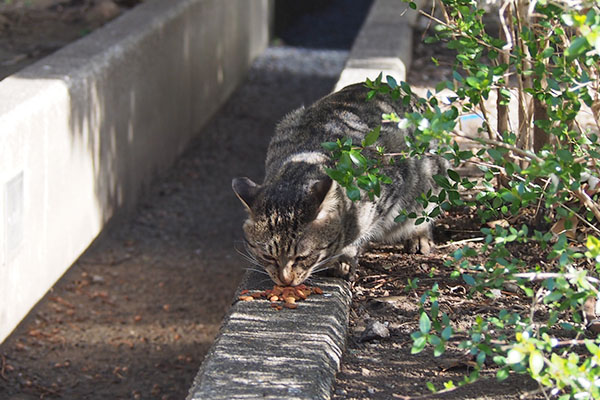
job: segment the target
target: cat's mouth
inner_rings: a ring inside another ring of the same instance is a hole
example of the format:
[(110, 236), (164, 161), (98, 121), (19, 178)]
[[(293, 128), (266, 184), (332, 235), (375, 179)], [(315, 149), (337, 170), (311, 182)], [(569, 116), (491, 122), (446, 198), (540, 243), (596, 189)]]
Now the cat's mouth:
[(278, 271), (274, 274), (271, 275), (272, 280), (279, 286), (297, 286), (301, 284), (306, 280), (307, 276), (301, 276), (297, 275), (294, 271), (289, 272), (284, 269)]

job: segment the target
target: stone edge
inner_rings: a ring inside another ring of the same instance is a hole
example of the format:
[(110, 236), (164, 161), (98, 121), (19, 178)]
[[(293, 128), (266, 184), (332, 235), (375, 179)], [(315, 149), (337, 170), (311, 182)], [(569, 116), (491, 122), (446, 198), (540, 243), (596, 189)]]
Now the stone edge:
[[(266, 326), (274, 326), (276, 320), (264, 316), (273, 312), (267, 305), (249, 308), (246, 302), (238, 301), (238, 295), (242, 290), (256, 288), (257, 280), (265, 280), (254, 272), (248, 271), (238, 289), (232, 307), (226, 317), (214, 343), (201, 366), (186, 400), (213, 399), (245, 399), (284, 398), (293, 399), (330, 399), (341, 360), (341, 354), (331, 362), (324, 361), (310, 366), (319, 370), (309, 376), (321, 382), (313, 382), (313, 387), (290, 383), (289, 376), (306, 377), (306, 361), (314, 358), (314, 350), (302, 340), (298, 340), (292, 347), (306, 349), (306, 354), (296, 353), (297, 361), (289, 368), (281, 369), (279, 375), (269, 365), (267, 358), (280, 356), (287, 346), (269, 347), (270, 337), (258, 334), (265, 325), (256, 325), (243, 333), (235, 320), (241, 313), (252, 319), (266, 321)], [(338, 90), (350, 84), (364, 81), (366, 77), (374, 79), (381, 73), (394, 76), (398, 81), (404, 81), (412, 58), (412, 30), (417, 14), (411, 10), (404, 12), (406, 4), (393, 0), (375, 0), (351, 50), (349, 58), (334, 90)], [(320, 315), (299, 314), (299, 318), (306, 317), (309, 328), (307, 333), (326, 341), (332, 341), (334, 347), (343, 352), (346, 344), (347, 326), (351, 296), (350, 285), (345, 281), (332, 279), (319, 281), (325, 283), (329, 291), (337, 294), (331, 298), (329, 309), (336, 311)], [(264, 363), (247, 363), (240, 354), (236, 354), (235, 348), (224, 343), (238, 334), (241, 338), (240, 346), (248, 342), (263, 341), (265, 347), (273, 350), (265, 355)], [(274, 390), (271, 383), (288, 379), (287, 392)], [(337, 333), (323, 336), (323, 325), (328, 323), (339, 328)], [(257, 369), (255, 374), (247, 375), (247, 366)], [(285, 314), (290, 318), (298, 318), (292, 311)], [(269, 376), (270, 380), (260, 380), (261, 373)], [(221, 384), (215, 382), (215, 375), (220, 378)], [(229, 367), (222, 366), (229, 363)]]

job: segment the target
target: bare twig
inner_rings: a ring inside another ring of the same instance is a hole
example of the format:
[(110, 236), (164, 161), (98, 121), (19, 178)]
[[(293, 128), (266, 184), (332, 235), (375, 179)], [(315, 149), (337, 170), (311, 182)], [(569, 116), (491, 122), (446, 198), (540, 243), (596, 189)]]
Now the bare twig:
[(467, 243), (475, 242), (479, 242), (485, 240), (485, 238), (481, 237), (477, 237), (475, 238), (470, 238), (448, 243), (443, 245), (435, 246), (439, 249), (449, 247), (453, 245), (461, 245)]
[[(579, 277), (579, 275), (572, 273), (551, 273), (530, 272), (526, 273), (518, 273), (512, 275), (516, 278), (526, 279), (530, 281), (535, 281), (549, 279), (554, 278), (563, 277), (567, 279), (574, 279)], [(590, 283), (596, 284), (596, 285), (600, 284), (600, 280), (596, 278), (588, 276), (583, 277)], [(594, 287), (593, 288), (596, 292), (599, 290)]]

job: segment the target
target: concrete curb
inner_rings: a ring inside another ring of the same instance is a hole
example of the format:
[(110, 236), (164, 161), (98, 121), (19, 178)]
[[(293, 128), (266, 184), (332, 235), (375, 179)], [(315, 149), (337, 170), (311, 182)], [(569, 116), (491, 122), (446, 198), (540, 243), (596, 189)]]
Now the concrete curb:
[(412, 30), (418, 15), (416, 11), (409, 8), (407, 4), (394, 0), (375, 0), (362, 28), (354, 42), (349, 58), (334, 89), (335, 92), (352, 83), (364, 82), (367, 77), (373, 80), (381, 73), (392, 76), (399, 82), (405, 80), (408, 69), (412, 60), (412, 43), (413, 37)]
[(21, 319), (90, 244), (109, 221), (133, 209), (140, 195), (160, 171), (168, 167), (186, 147), (190, 140), (219, 108), (243, 78), (254, 57), (262, 52), (268, 43), (271, 0), (169, 0), (148, 0), (100, 29), (0, 82), (0, 342), (6, 337)]
[[(316, 278), (313, 284), (324, 289), (325, 296), (311, 296), (305, 301), (299, 303), (297, 309), (276, 311), (270, 307), (267, 300), (237, 301), (237, 293), (233, 306), (223, 322), (220, 333), (203, 363), (186, 400), (218, 399), (329, 399), (345, 346), (351, 294), (350, 285), (339, 279)], [(381, 72), (392, 75), (399, 81), (406, 80), (406, 72), (412, 58), (412, 25), (416, 16), (416, 12), (403, 13), (406, 5), (395, 0), (375, 0), (367, 18), (354, 44), (349, 58), (336, 86), (337, 90), (351, 83), (362, 82), (368, 77), (373, 79)], [(266, 276), (249, 270), (238, 290), (262, 290), (272, 287), (271, 281), (265, 282)]]
[[(329, 397), (345, 344), (351, 295), (349, 283), (338, 279), (316, 278), (313, 284), (323, 289), (324, 295), (312, 295), (306, 300), (298, 303), (296, 309), (274, 310), (268, 300), (236, 301), (226, 318), (218, 338), (202, 365), (187, 400), (210, 399), (320, 399)], [(239, 287), (253, 291), (261, 291), (272, 287), (271, 281), (265, 282), (265, 275), (250, 271)]]

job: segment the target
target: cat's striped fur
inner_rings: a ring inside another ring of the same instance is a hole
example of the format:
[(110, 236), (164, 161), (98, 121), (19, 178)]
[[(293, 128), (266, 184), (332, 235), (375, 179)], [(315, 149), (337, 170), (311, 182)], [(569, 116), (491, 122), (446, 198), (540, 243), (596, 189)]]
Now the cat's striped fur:
[[(348, 199), (343, 188), (329, 178), (323, 168), (334, 165), (320, 143), (350, 137), (355, 144), (360, 142), (370, 130), (381, 124), (382, 113), (394, 112), (401, 117), (405, 111), (400, 104), (382, 95), (366, 102), (367, 89), (360, 83), (325, 97), (308, 107), (295, 110), (283, 119), (277, 127), (268, 149), (266, 161), (266, 174), (263, 184), (258, 185), (247, 178), (235, 178), (232, 183), (233, 189), (247, 209), (249, 216), (243, 226), (248, 252), (255, 262), (266, 270), (275, 283), (282, 285), (297, 285), (303, 282), (315, 271), (333, 267), (342, 276), (353, 272), (360, 249), (369, 241), (397, 242), (407, 241), (407, 251), (426, 253), (430, 252), (431, 226), (427, 223), (415, 226), (411, 219), (398, 224), (393, 220), (403, 211), (420, 213), (423, 207), (415, 200), (422, 193), (437, 189), (432, 176), (445, 173), (448, 167), (447, 161), (436, 155), (400, 160), (383, 168), (383, 172), (393, 180), (392, 185), (382, 185), (381, 196), (372, 201), (365, 196), (355, 203)], [(400, 129), (394, 124), (383, 124), (377, 145), (384, 146), (387, 152), (398, 152), (406, 149), (405, 138), (410, 132)]]

